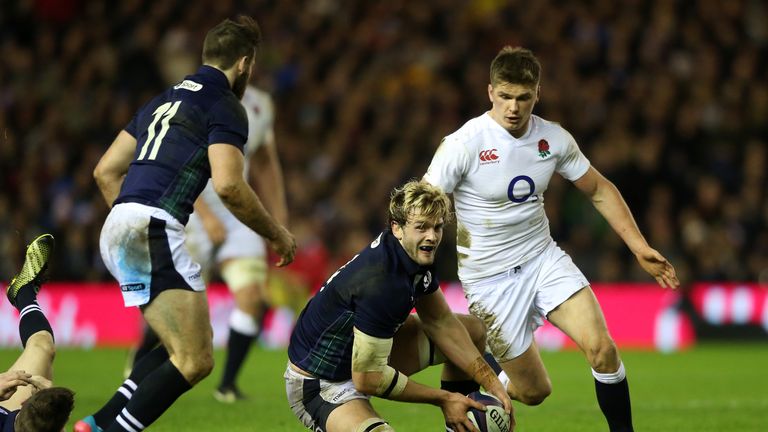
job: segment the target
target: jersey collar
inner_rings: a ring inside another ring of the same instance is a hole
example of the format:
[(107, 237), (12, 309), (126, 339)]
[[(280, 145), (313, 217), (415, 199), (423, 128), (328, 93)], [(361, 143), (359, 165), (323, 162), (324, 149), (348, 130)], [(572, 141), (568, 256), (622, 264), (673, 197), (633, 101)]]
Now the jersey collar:
[(226, 88), (230, 88), (229, 82), (225, 74), (220, 70), (214, 67), (206, 65), (201, 65), (197, 72), (197, 75), (200, 75), (211, 81), (214, 84)]
[(490, 111), (486, 111), (483, 115), (488, 123), (492, 124), (492, 127), (503, 132), (507, 137), (515, 143), (521, 143), (530, 137), (535, 126), (535, 115), (531, 114), (527, 127), (526, 132), (519, 138), (517, 138), (512, 135), (491, 117)]

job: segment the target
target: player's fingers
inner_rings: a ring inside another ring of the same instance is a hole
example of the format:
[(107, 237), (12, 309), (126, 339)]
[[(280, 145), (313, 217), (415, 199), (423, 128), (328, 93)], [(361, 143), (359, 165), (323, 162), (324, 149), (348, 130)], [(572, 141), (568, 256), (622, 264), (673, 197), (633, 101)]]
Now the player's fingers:
[(655, 277), (655, 278), (658, 284), (663, 288), (668, 288), (667, 283), (666, 285), (665, 279), (661, 276), (660, 276)]
[(474, 408), (482, 411), (486, 411), (487, 410), (487, 406), (486, 405), (472, 399), (468, 398), (466, 399), (469, 401), (469, 405)]

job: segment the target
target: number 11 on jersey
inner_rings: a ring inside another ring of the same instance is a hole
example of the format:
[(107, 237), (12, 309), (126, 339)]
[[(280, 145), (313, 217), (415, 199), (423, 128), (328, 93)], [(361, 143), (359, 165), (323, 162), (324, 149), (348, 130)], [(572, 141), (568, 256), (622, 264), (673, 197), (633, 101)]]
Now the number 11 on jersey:
[[(154, 118), (148, 128), (148, 135), (139, 155), (137, 160), (144, 160), (148, 149), (151, 145), (152, 148), (147, 159), (151, 160), (155, 160), (163, 139), (168, 131), (171, 118), (176, 114), (182, 101), (175, 102), (168, 102), (157, 107), (153, 114)], [(156, 128), (157, 122), (162, 119), (159, 133), (156, 134)]]

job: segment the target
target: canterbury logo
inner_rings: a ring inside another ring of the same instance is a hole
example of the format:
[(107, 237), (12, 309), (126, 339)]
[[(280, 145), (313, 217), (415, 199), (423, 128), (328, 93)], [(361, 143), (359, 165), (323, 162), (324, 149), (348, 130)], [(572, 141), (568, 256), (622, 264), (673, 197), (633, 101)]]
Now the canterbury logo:
[(493, 149), (489, 150), (484, 150), (479, 153), (479, 159), (484, 162), (494, 161), (499, 159), (500, 158), (496, 154), (497, 149)]

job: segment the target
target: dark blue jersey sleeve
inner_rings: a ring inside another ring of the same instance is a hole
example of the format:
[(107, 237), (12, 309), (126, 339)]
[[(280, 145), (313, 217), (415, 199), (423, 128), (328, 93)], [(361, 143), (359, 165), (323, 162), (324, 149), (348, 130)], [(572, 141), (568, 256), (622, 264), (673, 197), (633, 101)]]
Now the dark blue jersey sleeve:
[(233, 98), (223, 98), (211, 109), (208, 127), (208, 144), (221, 143), (231, 144), (237, 147), (242, 151), (246, 143), (248, 134), (248, 123), (246, 114), (241, 103), (235, 102)]
[(399, 290), (391, 277), (379, 277), (369, 281), (358, 289), (358, 295), (355, 299), (355, 327), (369, 335), (380, 338), (392, 338), (413, 308), (413, 298), (407, 293)]
[(135, 114), (128, 124), (124, 129), (124, 130), (135, 138), (139, 137), (138, 136), (137, 127), (137, 117)]

